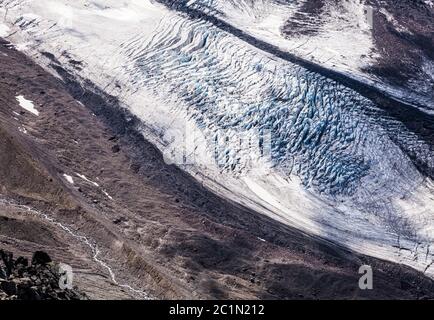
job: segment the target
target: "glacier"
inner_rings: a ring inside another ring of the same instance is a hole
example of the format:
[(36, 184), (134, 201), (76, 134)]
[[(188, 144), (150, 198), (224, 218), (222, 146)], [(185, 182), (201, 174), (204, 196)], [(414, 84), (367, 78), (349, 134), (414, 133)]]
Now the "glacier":
[[(89, 80), (102, 90), (118, 98), (126, 109), (142, 121), (139, 130), (163, 152), (168, 162), (175, 163), (218, 194), (301, 230), (365, 254), (409, 265), (434, 277), (432, 244), (434, 240), (434, 184), (432, 180), (434, 164), (432, 145), (399, 119), (390, 115), (384, 107), (339, 82), (242, 40), (238, 36), (200, 16), (192, 16), (172, 6), (195, 7), (207, 13), (231, 12), (232, 6), (250, 8), (249, 1), (152, 1), (148, 0), (104, 1), (0, 0), (0, 14), (8, 31), (7, 37), (15, 46), (29, 55), (53, 73), (51, 54), (69, 72), (82, 81)], [(255, 2), (257, 12), (269, 11), (277, 14), (281, 8), (295, 6), (291, 1), (274, 1), (272, 6), (264, 0)], [(255, 12), (247, 13), (243, 10), (243, 17), (255, 17)]]
[[(159, 2), (179, 11), (202, 15), (212, 21), (226, 22), (247, 34), (277, 47), (283, 51), (293, 54), (307, 61), (311, 61), (374, 86), (393, 98), (402, 100), (432, 114), (434, 108), (430, 83), (432, 83), (432, 59), (424, 55), (422, 65), (416, 72), (420, 80), (411, 80), (406, 88), (404, 79), (401, 84), (385, 81), (382, 77), (370, 72), (385, 53), (377, 45), (385, 40), (381, 38), (381, 18), (385, 19), (392, 24), (393, 32), (405, 38), (412, 37), (415, 33), (399, 23), (383, 5), (389, 1), (361, 0), (332, 1), (320, 0), (316, 1), (302, 0), (241, 0), (237, 1), (217, 0), (159, 0)], [(432, 6), (426, 2), (424, 11), (428, 15), (420, 20), (427, 20), (432, 14)], [(401, 12), (405, 17), (405, 4), (399, 4)], [(393, 7), (393, 0), (389, 4)]]

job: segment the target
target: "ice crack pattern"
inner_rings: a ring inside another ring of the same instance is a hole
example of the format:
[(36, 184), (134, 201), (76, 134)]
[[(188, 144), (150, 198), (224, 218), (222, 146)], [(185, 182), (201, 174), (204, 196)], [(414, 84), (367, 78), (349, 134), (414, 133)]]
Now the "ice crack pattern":
[[(131, 73), (138, 85), (149, 87), (155, 94), (169, 96), (187, 106), (190, 114), (209, 138), (209, 145), (221, 132), (252, 131), (260, 134), (267, 130), (271, 132), (272, 163), (285, 167), (288, 174), (292, 172), (300, 176), (305, 186), (327, 194), (353, 194), (361, 179), (377, 166), (382, 145), (393, 144), (377, 125), (370, 123), (363, 114), (363, 110), (376, 108), (373, 103), (339, 84), (293, 64), (281, 62), (240, 46), (232, 41), (231, 37), (221, 32), (204, 22), (193, 22), (181, 18), (174, 22), (175, 17), (170, 17), (171, 25), (161, 24), (147, 44), (140, 50), (133, 50), (130, 45), (125, 46), (126, 53), (133, 56), (135, 63)], [(230, 149), (225, 167), (236, 171), (237, 154)], [(383, 171), (383, 182), (394, 171), (391, 167)], [(398, 158), (406, 156), (398, 154)]]

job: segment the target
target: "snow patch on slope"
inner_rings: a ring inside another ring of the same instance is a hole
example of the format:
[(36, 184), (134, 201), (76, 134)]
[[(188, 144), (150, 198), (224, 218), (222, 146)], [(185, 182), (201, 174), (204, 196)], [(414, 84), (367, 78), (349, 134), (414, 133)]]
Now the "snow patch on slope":
[(39, 111), (35, 108), (33, 102), (29, 100), (28, 100), (21, 95), (20, 95), (16, 97), (16, 99), (21, 107), (24, 109), (37, 116), (39, 115)]
[(75, 174), (83, 180), (97, 187), (99, 187), (99, 184), (95, 182), (94, 182), (86, 177), (87, 176), (77, 173)]
[(74, 184), (74, 181), (72, 176), (65, 174), (63, 174), (63, 176), (66, 180), (68, 183), (73, 184)]

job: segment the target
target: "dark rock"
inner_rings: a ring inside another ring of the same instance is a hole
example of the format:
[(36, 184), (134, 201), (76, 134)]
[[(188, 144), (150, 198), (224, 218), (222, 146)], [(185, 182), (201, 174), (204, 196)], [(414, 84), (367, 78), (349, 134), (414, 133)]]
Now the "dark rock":
[(36, 251), (33, 256), (32, 261), (32, 265), (44, 265), (49, 263), (52, 262), (52, 261), (48, 254), (42, 251)]
[(120, 151), (121, 150), (119, 145), (114, 145), (112, 148), (112, 152), (115, 153), (119, 153)]
[(131, 169), (134, 173), (138, 173), (140, 171), (141, 165), (138, 163), (134, 163), (131, 165)]
[(112, 141), (117, 141), (117, 136), (112, 136), (107, 140)]
[(34, 301), (41, 300), (41, 297), (38, 292), (38, 288), (35, 286), (33, 286), (29, 288), (26, 293), (27, 295), (27, 300), (32, 300)]
[(125, 217), (120, 217), (113, 220), (114, 225), (115, 224), (119, 224), (123, 222), (127, 222), (129, 220)]
[(19, 266), (26, 267), (28, 266), (28, 259), (23, 257), (19, 257), (15, 262), (15, 267)]
[(5, 269), (1, 266), (0, 267), (0, 279), (7, 279), (8, 276)]
[(3, 268), (7, 275), (10, 275), (12, 271), (14, 263), (13, 262), (13, 254), (9, 252), (6, 252), (2, 250), (0, 250), (0, 267), (4, 267)]
[(4, 281), (0, 282), (0, 289), (2, 290), (8, 295), (12, 296), (17, 294), (17, 286), (15, 282), (13, 281)]

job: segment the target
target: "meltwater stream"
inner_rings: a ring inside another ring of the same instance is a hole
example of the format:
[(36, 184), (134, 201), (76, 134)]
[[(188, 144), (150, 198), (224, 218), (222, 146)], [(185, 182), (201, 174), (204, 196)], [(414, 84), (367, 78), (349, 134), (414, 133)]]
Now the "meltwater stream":
[[(217, 193), (254, 209), (279, 221), (366, 254), (407, 264), (434, 277), (432, 245), (434, 241), (434, 186), (432, 180), (434, 157), (432, 142), (401, 119), (386, 112), (385, 108), (337, 81), (260, 48), (204, 17), (190, 15), (159, 3), (145, 0), (120, 3), (113, 1), (73, 2), (59, 1), (49, 9), (40, 1), (26, 1), (25, 5), (9, 7), (8, 16), (16, 33), (11, 40), (18, 43), (28, 43), (27, 52), (44, 65), (49, 64), (40, 53), (48, 52), (54, 55), (66, 69), (80, 79), (87, 79), (117, 98), (134, 115), (141, 119), (143, 134), (163, 151), (167, 158), (191, 174)], [(54, 24), (65, 11), (74, 18), (71, 24)], [(68, 65), (70, 59), (83, 62), (83, 68), (78, 69)], [(20, 2), (9, 0), (9, 4)]]
[(134, 288), (129, 285), (119, 283), (115, 274), (111, 267), (100, 258), (100, 251), (97, 244), (88, 237), (83, 235), (79, 235), (73, 228), (65, 225), (57, 221), (52, 217), (40, 211), (34, 209), (26, 205), (22, 205), (9, 200), (4, 199), (0, 198), (0, 204), (6, 205), (23, 211), (29, 214), (43, 219), (55, 227), (56, 227), (67, 233), (77, 240), (82, 243), (89, 248), (92, 253), (92, 259), (101, 267), (107, 271), (110, 276), (111, 281), (116, 285), (129, 291), (133, 294), (140, 299), (148, 300), (151, 299), (149, 295), (143, 291)]

